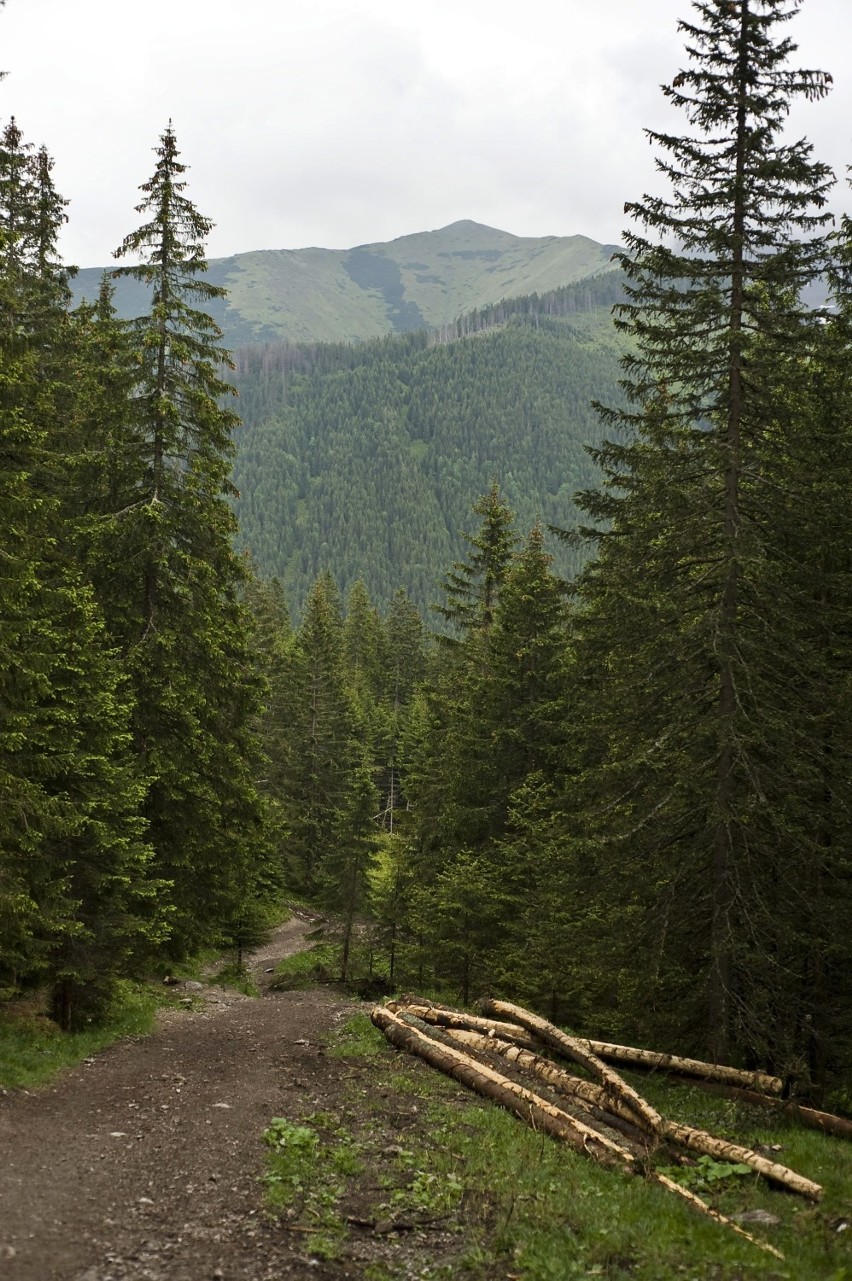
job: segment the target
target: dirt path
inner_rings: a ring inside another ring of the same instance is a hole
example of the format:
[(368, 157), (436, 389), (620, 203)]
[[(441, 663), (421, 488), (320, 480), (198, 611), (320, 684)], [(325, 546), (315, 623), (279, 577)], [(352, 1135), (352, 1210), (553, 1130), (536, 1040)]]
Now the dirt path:
[[(152, 1036), (114, 1046), (40, 1091), (12, 1093), (0, 1102), (0, 1276), (5, 1281), (269, 1281), (273, 1278), (355, 1275), (338, 1268), (315, 1264), (299, 1253), (300, 1243), (263, 1218), (258, 1180), (264, 1160), (260, 1135), (273, 1116), (290, 1116), (328, 1104), (348, 1070), (343, 1062), (324, 1057), (322, 1039), (354, 1006), (334, 994), (315, 991), (266, 993), (261, 1000), (223, 992), (208, 994), (202, 1010), (168, 1012)], [(305, 923), (294, 917), (252, 960), (258, 978), (277, 960), (304, 947)]]

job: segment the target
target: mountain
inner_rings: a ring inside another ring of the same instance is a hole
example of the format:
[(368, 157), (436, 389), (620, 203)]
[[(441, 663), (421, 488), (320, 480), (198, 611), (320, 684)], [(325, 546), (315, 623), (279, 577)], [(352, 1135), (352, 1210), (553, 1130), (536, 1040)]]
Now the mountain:
[[(313, 249), (256, 251), (210, 261), (208, 279), (227, 288), (229, 296), (209, 309), (223, 329), (227, 347), (285, 339), (294, 342), (347, 342), (448, 325), (462, 315), (509, 297), (546, 293), (608, 269), (616, 246), (600, 244), (584, 236), (520, 237), (464, 219), (441, 229), (404, 236), (389, 242), (363, 245), (345, 250)], [(145, 289), (137, 281), (117, 281), (116, 307), (123, 318), (141, 314), (147, 307)], [(100, 267), (80, 270), (73, 283), (76, 300), (95, 298), (102, 274)]]
[[(623, 347), (608, 316), (621, 288), (619, 274), (611, 272), (546, 295), (517, 299), (461, 319), (442, 335), (423, 331), (350, 345), (257, 344), (237, 352), (235, 382), (240, 394), (235, 471), (242, 546), (250, 548), (262, 572), (280, 577), (297, 611), (318, 572), (330, 568), (345, 592), (358, 577), (363, 578), (375, 603), (386, 607), (395, 589), (403, 585), (423, 610), (440, 598), (440, 581), (453, 562), (466, 554), (460, 530), (476, 527), (470, 504), (497, 479), (518, 516), (518, 532), (524, 536), (536, 519), (570, 529), (576, 522), (575, 491), (597, 485), (597, 472), (585, 446), (600, 443), (605, 431), (589, 402), (618, 402), (619, 360)], [(558, 569), (568, 576), (580, 566), (584, 551), (554, 543)]]

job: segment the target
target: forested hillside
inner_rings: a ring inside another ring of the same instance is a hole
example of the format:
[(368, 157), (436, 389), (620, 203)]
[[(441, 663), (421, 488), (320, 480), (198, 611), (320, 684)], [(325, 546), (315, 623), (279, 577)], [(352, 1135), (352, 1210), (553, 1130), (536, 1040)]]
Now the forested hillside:
[[(593, 274), (608, 271), (616, 248), (581, 236), (520, 237), (464, 219), (444, 228), (344, 250), (314, 249), (256, 251), (210, 261), (208, 279), (228, 294), (210, 302), (210, 313), (223, 330), (225, 343), (231, 348), (247, 342), (284, 340), (304, 342), (361, 340), (453, 323), (458, 316), (507, 298), (551, 291)], [(115, 303), (120, 318), (131, 318), (147, 307), (145, 284), (124, 280), (117, 289)], [(96, 297), (102, 269), (86, 268), (72, 282), (76, 302)]]
[[(445, 338), (421, 333), (349, 347), (302, 348), (284, 345), (244, 349), (237, 354), (237, 381), (242, 419), (235, 468), (241, 543), (250, 548), (262, 572), (279, 576), (297, 609), (321, 569), (332, 568), (344, 591), (360, 577), (381, 606), (403, 584), (421, 609), (433, 602), (443, 569), (458, 556), (472, 498), (498, 477), (522, 524), (540, 520), (567, 529), (576, 524), (575, 492), (596, 484), (596, 469), (585, 446), (600, 443), (603, 430), (590, 402), (616, 397), (620, 343), (609, 319), (608, 298), (619, 295), (619, 279), (615, 275), (545, 296), (520, 299), (468, 316), (445, 330)], [(561, 572), (572, 574), (582, 561), (581, 551), (560, 547), (557, 562)]]

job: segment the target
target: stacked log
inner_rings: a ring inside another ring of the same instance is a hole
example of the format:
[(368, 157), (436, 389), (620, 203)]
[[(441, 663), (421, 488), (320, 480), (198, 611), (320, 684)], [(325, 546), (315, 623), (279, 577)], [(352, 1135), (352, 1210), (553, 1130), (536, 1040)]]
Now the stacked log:
[[(774, 1185), (816, 1202), (823, 1195), (820, 1185), (751, 1149), (664, 1117), (610, 1065), (615, 1062), (667, 1073), (780, 1107), (789, 1107), (778, 1097), (783, 1085), (776, 1077), (620, 1045), (574, 1037), (520, 1006), (497, 1000), (485, 1001), (479, 1016), (412, 995), (373, 1009), (372, 1019), (394, 1045), (416, 1055), (474, 1091), (504, 1107), (529, 1124), (610, 1168), (646, 1177), (776, 1257), (784, 1257), (776, 1249), (717, 1212), (694, 1193), (652, 1168), (650, 1159), (660, 1147), (680, 1149), (747, 1166)], [(548, 1053), (577, 1066), (588, 1075), (578, 1075), (546, 1057)], [(499, 1070), (502, 1059), (516, 1077)]]

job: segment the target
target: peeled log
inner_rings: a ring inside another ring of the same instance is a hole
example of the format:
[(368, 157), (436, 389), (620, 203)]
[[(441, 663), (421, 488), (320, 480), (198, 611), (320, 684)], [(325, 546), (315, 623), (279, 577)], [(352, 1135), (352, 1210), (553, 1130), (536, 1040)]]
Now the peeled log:
[(607, 1109), (612, 1111), (609, 1100), (619, 1100), (629, 1108), (632, 1114), (630, 1119), (663, 1138), (664, 1121), (660, 1114), (613, 1070), (588, 1048), (588, 1043), (567, 1034), (533, 1013), (511, 1003), (488, 999), (481, 1005), (486, 1012), (505, 1016), (515, 1021), (549, 1047), (574, 1060), (587, 1069), (606, 1091), (608, 1098)]
[(472, 1031), (457, 1029), (446, 1029), (445, 1034), (478, 1052), (498, 1054), (517, 1065), (520, 1069), (531, 1072), (549, 1084), (552, 1088), (579, 1100), (594, 1118), (606, 1126), (619, 1130), (633, 1141), (647, 1148), (648, 1134), (633, 1123), (630, 1114), (626, 1108), (618, 1115), (605, 1107), (605, 1096), (600, 1087), (572, 1075), (534, 1053), (497, 1037), (488, 1037)]
[(371, 1014), (372, 1021), (394, 1045), (420, 1057), (467, 1087), (497, 1102), (535, 1128), (557, 1137), (578, 1151), (591, 1155), (603, 1164), (617, 1164), (632, 1170), (636, 1164), (631, 1153), (534, 1093), (503, 1076), (459, 1050), (433, 1040), (389, 1009), (376, 1005)]
[[(538, 1056), (497, 1038), (486, 1038), (474, 1033), (458, 1031), (450, 1034), (482, 1052), (496, 1053), (548, 1082), (554, 1089), (580, 1099), (594, 1110), (592, 1114), (606, 1125), (619, 1121), (632, 1123), (633, 1117), (631, 1109), (610, 1097), (600, 1086), (573, 1076)], [(814, 1201), (820, 1200), (824, 1191), (821, 1186), (779, 1163), (769, 1160), (753, 1150), (720, 1139), (702, 1130), (662, 1118), (664, 1137), (679, 1146), (721, 1160), (748, 1165), (767, 1180)], [(608, 1120), (606, 1115), (612, 1111), (616, 1114)]]
[(774, 1095), (780, 1095), (783, 1089), (783, 1083), (779, 1078), (759, 1072), (750, 1072), (722, 1065), (717, 1065), (669, 1054), (597, 1041), (583, 1039), (590, 1051), (605, 1060), (630, 1064), (647, 1069), (673, 1072), (683, 1076), (696, 1077), (751, 1089)]
[[(452, 1047), (434, 1041), (389, 1009), (377, 1005), (371, 1012), (372, 1021), (394, 1045), (415, 1054), (469, 1088), (496, 1101), (535, 1128), (559, 1138), (577, 1150), (592, 1156), (603, 1164), (613, 1165), (627, 1172), (638, 1173), (639, 1167), (630, 1153), (534, 1094)], [(706, 1204), (701, 1198), (662, 1175), (652, 1173), (649, 1178), (689, 1202), (692, 1206), (721, 1224), (726, 1225), (761, 1249), (780, 1259), (784, 1257), (778, 1250), (757, 1238)]]
[(540, 1049), (542, 1044), (515, 1024), (498, 1022), (463, 1012), (455, 1011), (431, 1002), (416, 1001), (411, 998), (406, 998), (400, 1001), (389, 1002), (386, 1008), (396, 1011), (404, 1011), (424, 1021), (438, 1026), (472, 1031), (488, 1036), (498, 1036), (512, 1041), (529, 1049)]

